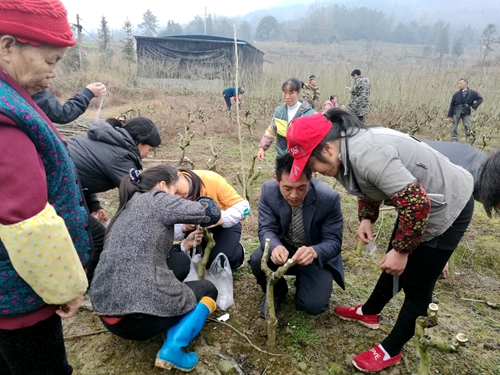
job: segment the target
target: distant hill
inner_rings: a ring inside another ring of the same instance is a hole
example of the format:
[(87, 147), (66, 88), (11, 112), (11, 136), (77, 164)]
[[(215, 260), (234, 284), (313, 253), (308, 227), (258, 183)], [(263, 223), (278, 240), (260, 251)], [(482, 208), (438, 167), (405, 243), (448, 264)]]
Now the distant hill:
[(311, 7), (331, 6), (335, 4), (344, 5), (349, 8), (364, 7), (381, 11), (389, 16), (393, 16), (397, 22), (406, 22), (414, 20), (425, 23), (432, 23), (440, 19), (454, 27), (462, 25), (469, 25), (482, 31), (490, 23), (497, 23), (500, 19), (500, 0), (476, 0), (472, 1), (456, 0), (356, 0), (322, 1), (284, 0), (272, 7), (251, 12), (236, 18), (242, 21), (247, 21), (255, 27), (264, 16), (271, 15), (279, 21), (292, 20), (307, 15)]

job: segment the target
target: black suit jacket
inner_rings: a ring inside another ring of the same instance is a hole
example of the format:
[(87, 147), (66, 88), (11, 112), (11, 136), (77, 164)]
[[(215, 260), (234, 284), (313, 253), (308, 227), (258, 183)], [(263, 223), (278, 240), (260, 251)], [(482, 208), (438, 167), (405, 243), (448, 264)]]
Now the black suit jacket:
[(472, 107), (475, 111), (481, 104), (483, 100), (481, 95), (476, 91), (469, 89), (464, 98), (463, 93), (462, 95), (462, 90), (458, 90), (453, 96), (448, 113), (448, 117), (452, 119), (454, 112), (454, 108), (458, 105), (462, 105), (462, 113), (465, 115), (470, 115)]
[[(311, 245), (318, 254), (317, 260), (322, 268), (328, 268), (333, 274), (334, 279), (340, 287), (345, 288), (341, 251), (342, 242), (343, 220), (338, 192), (313, 177), (304, 201), (303, 212), (304, 226), (307, 237)], [(277, 245), (284, 245), (281, 241), (288, 230), (291, 220), (291, 207), (282, 195), (276, 180), (268, 180), (263, 185), (259, 201), (258, 222), (258, 231), (261, 247), (264, 249), (266, 238), (270, 238), (270, 253)]]

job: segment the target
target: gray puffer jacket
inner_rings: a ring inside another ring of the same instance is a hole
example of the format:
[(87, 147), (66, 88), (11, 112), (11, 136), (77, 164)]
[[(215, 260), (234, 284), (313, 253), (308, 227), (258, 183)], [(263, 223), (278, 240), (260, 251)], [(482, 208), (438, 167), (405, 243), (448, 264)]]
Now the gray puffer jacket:
[(99, 203), (93, 194), (110, 190), (119, 186), (123, 176), (128, 174), (131, 168), (142, 169), (141, 157), (138, 149), (130, 134), (125, 129), (115, 128), (106, 122), (96, 122), (90, 126), (86, 135), (77, 136), (68, 140), (68, 149), (77, 169), (81, 185), (84, 191), (90, 212), (93, 212), (100, 208)]

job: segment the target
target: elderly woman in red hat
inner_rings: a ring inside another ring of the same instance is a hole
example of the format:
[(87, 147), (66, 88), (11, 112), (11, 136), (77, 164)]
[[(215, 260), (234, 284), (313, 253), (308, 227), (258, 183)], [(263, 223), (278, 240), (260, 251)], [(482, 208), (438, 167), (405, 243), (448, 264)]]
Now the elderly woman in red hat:
[(0, 148), (2, 155), (0, 161), (0, 199), (2, 206), (0, 213), (0, 374), (70, 374), (74, 371), (67, 361), (62, 332), (61, 318), (74, 316), (81, 304), (81, 296), (88, 286), (84, 268), (89, 253), (88, 216), (78, 184), (77, 174), (60, 134), (30, 96), (49, 87), (51, 79), (55, 77), (55, 66), (65, 53), (66, 48), (75, 44), (64, 6), (59, 0), (12, 0), (0, 2)]

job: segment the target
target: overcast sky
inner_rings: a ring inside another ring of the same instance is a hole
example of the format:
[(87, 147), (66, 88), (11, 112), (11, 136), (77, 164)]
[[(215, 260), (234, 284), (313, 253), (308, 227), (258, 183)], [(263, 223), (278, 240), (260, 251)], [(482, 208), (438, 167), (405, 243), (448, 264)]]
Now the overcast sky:
[(121, 28), (128, 16), (134, 27), (142, 22), (142, 16), (149, 8), (157, 18), (161, 26), (166, 24), (171, 19), (181, 24), (191, 21), (197, 15), (204, 16), (205, 6), (210, 14), (230, 17), (269, 7), (279, 2), (279, 0), (214, 0), (209, 1), (195, 0), (61, 0), (67, 9), (70, 23), (76, 23), (76, 15), (79, 14), (82, 26), (89, 31), (98, 28), (101, 17), (105, 16), (111, 28)]

